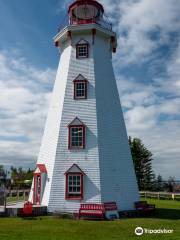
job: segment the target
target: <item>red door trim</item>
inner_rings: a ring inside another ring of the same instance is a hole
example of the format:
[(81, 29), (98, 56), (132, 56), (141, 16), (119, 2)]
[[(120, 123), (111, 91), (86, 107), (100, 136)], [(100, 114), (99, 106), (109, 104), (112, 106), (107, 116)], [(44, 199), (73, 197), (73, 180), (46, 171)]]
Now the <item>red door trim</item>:
[[(41, 199), (41, 174), (39, 173), (34, 173), (34, 184), (33, 199), (33, 204), (38, 205), (36, 204), (40, 204), (40, 199), (41, 201), (40, 197)], [(38, 188), (38, 184), (37, 180), (38, 176), (40, 179), (40, 190), (39, 199), (37, 199)]]

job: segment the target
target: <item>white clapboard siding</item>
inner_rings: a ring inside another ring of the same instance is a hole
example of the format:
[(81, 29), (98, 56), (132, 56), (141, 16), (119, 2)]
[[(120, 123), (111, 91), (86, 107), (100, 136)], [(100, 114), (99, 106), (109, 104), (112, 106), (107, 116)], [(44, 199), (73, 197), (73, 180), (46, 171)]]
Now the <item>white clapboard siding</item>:
[(109, 56), (108, 45), (108, 41), (102, 41), (101, 37), (97, 36), (95, 45), (94, 46), (94, 61), (96, 81), (96, 90), (97, 116), (98, 137), (99, 159), (101, 182), (101, 194), (103, 202), (111, 201), (115, 201), (120, 209), (134, 209), (134, 201), (139, 201), (138, 191), (133, 164), (128, 143), (128, 139), (122, 111), (120, 103), (119, 96), (111, 60)]
[[(97, 138), (97, 126), (96, 109), (95, 86), (94, 66), (93, 51), (90, 51), (90, 58), (81, 60), (76, 59), (76, 48), (72, 46), (71, 53), (71, 58), (70, 62), (66, 89), (61, 123), (59, 135), (54, 172), (53, 177), (54, 184), (52, 185), (49, 206), (49, 211), (73, 211), (78, 210), (80, 203), (85, 202), (101, 202), (100, 187), (99, 164), (99, 158)], [(84, 200), (80, 201), (76, 200), (65, 200), (65, 179), (64, 174), (73, 164), (77, 164), (85, 173), (84, 194)], [(86, 149), (78, 151), (68, 150), (68, 125), (76, 116), (87, 126), (86, 133)], [(77, 101), (73, 99), (73, 80), (81, 73), (88, 81), (88, 96), (87, 100), (79, 100)], [(78, 42), (80, 38), (84, 38), (90, 42), (91, 40), (89, 35), (83, 36), (82, 35), (73, 39), (73, 42)]]
[[(125, 125), (112, 65), (111, 57), (112, 53), (110, 46), (110, 39), (112, 32), (104, 32), (98, 25), (93, 45), (91, 30), (97, 27), (93, 24), (88, 24), (88, 32), (85, 26), (78, 32), (78, 26), (71, 29), (72, 33), (72, 41), (66, 40), (62, 43), (61, 48), (63, 47), (49, 111), (46, 126), (38, 159), (38, 163), (42, 163), (46, 165), (48, 175), (41, 204), (48, 206), (48, 211), (53, 212), (57, 211), (66, 212), (74, 212), (78, 210), (81, 203), (85, 202), (100, 203), (110, 201), (116, 201), (120, 210), (134, 209), (134, 202), (139, 200), (138, 190), (132, 160), (130, 153)], [(65, 200), (65, 173), (73, 164), (77, 164), (85, 174), (84, 179), (84, 200)], [(68, 124), (72, 122), (77, 116), (86, 126), (86, 148), (83, 150), (68, 150)], [(74, 100), (73, 95), (73, 81), (79, 74), (83, 75), (88, 81), (88, 86), (87, 99), (78, 100)], [(76, 49), (75, 44), (82, 39), (86, 40), (90, 44), (89, 53), (89, 58), (85, 59), (76, 59)], [(30, 201), (32, 199), (32, 187)]]

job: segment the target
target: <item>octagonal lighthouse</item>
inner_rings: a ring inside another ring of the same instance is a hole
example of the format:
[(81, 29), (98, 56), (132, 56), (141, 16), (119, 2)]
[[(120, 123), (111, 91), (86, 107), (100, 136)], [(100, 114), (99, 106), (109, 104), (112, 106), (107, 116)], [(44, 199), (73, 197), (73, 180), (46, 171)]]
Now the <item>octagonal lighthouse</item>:
[(49, 212), (77, 212), (81, 203), (93, 203), (116, 202), (119, 210), (129, 210), (134, 208), (134, 202), (139, 200), (138, 189), (125, 126), (112, 64), (112, 52), (115, 53), (117, 46), (116, 35), (112, 30), (111, 24), (107, 23), (104, 19), (104, 9), (102, 5), (96, 1), (92, 0), (79, 0), (72, 3), (69, 7), (68, 13), (69, 17), (69, 25), (60, 31), (54, 38), (55, 45), (61, 52), (60, 60), (51, 101), (44, 133), (35, 171), (29, 199), (34, 205), (43, 205), (47, 206)]

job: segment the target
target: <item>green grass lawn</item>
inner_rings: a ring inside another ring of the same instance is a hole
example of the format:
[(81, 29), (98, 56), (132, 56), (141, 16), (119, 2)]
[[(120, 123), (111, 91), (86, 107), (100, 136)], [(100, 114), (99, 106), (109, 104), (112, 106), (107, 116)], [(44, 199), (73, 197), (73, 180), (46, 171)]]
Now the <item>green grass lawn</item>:
[[(121, 219), (117, 221), (99, 221), (71, 220), (61, 219), (53, 217), (46, 217), (30, 219), (12, 218), (0, 218), (0, 240), (46, 240), (117, 240), (146, 239), (152, 239), (156, 240), (160, 239), (179, 240), (180, 238), (180, 202), (176, 201), (160, 200), (156, 200), (152, 199), (147, 201), (151, 203), (155, 203), (157, 207), (157, 213), (153, 217), (143, 218), (127, 218)], [(142, 236), (136, 236), (134, 233), (134, 229), (138, 226), (151, 229), (165, 228), (168, 229), (173, 229), (175, 233), (169, 234), (146, 234)]]

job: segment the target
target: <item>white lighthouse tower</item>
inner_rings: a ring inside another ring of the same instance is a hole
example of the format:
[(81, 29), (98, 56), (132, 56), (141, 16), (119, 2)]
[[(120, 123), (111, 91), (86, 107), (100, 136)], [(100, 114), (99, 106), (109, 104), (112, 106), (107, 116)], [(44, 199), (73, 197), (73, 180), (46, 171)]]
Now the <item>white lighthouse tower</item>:
[(77, 0), (70, 5), (68, 10), (69, 18), (69, 24), (57, 34), (54, 38), (55, 45), (60, 49), (61, 55), (53, 92), (51, 102), (36, 168), (34, 173), (34, 177), (29, 200), (37, 205), (43, 205), (47, 206), (49, 212), (74, 212), (78, 210), (81, 203), (91, 203), (116, 202), (119, 210), (129, 210), (134, 208), (134, 202), (139, 200), (138, 190), (125, 126), (113, 69), (112, 64), (112, 52), (116, 52), (116, 35), (112, 30), (111, 24), (107, 23), (104, 19), (104, 10), (102, 5), (96, 1), (92, 0)]

